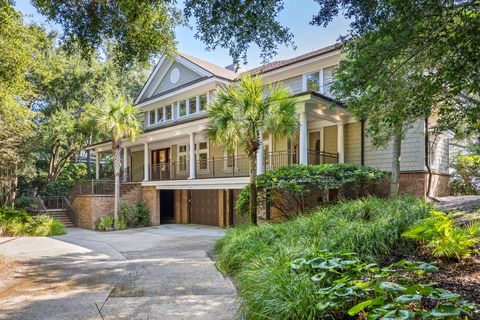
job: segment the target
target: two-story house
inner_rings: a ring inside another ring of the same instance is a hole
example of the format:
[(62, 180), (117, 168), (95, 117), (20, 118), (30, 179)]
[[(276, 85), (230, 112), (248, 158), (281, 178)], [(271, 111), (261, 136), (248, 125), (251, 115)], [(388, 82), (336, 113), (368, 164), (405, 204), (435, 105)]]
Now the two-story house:
[[(152, 224), (168, 222), (191, 223), (224, 226), (235, 224), (237, 218), (233, 213), (234, 202), (241, 188), (248, 183), (247, 159), (241, 145), (231, 154), (219, 146), (211, 145), (203, 134), (208, 124), (206, 107), (215, 97), (215, 91), (222, 87), (235, 84), (242, 74), (185, 54), (180, 54), (174, 59), (162, 58), (156, 66), (135, 101), (141, 112), (141, 118), (144, 124), (144, 133), (134, 142), (127, 141), (123, 142), (123, 163), (125, 180), (139, 185), (151, 211)], [(339, 162), (362, 164), (390, 172), (392, 152), (390, 147), (376, 149), (372, 147), (371, 138), (365, 135), (365, 123), (358, 122), (350, 113), (331, 98), (330, 89), (335, 68), (341, 57), (341, 45), (333, 45), (290, 59), (273, 62), (244, 72), (261, 77), (265, 84), (281, 82), (290, 88), (292, 95), (296, 97), (299, 128), (298, 137), (290, 140), (280, 137), (264, 136), (263, 145), (258, 155), (258, 173), (283, 165), (294, 164), (313, 164)], [(434, 119), (418, 121), (409, 129), (402, 146), (401, 170), (401, 191), (425, 196), (428, 188), (431, 195), (442, 195), (448, 193), (448, 141), (446, 137), (428, 135), (429, 127), (434, 126)], [(104, 142), (87, 147), (99, 154), (110, 151), (110, 142)], [(97, 178), (100, 177), (99, 157), (97, 156)]]

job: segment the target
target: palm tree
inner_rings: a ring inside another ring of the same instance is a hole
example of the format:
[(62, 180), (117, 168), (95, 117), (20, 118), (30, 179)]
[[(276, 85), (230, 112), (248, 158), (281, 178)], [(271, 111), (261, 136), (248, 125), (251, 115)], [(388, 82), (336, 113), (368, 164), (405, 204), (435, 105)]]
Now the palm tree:
[(115, 190), (114, 215), (114, 220), (115, 228), (117, 228), (118, 216), (120, 201), (120, 183), (121, 155), (120, 150), (123, 140), (127, 139), (134, 140), (141, 134), (141, 123), (136, 117), (139, 112), (137, 107), (127, 102), (125, 98), (121, 97), (114, 99), (107, 99), (106, 106), (101, 112), (100, 116), (97, 119), (98, 129), (105, 135), (110, 136), (112, 145), (112, 151), (114, 162)]
[(289, 89), (280, 83), (269, 86), (267, 92), (261, 78), (244, 75), (238, 85), (232, 85), (217, 92), (217, 99), (207, 109), (210, 122), (207, 132), (207, 136), (212, 143), (223, 146), (230, 152), (237, 146), (244, 146), (249, 160), (250, 193), (249, 210), (250, 222), (255, 225), (257, 221), (257, 204), (256, 173), (257, 169), (256, 156), (262, 138), (262, 133), (269, 133), (276, 137), (291, 137), (296, 133), (298, 122), (295, 111), (295, 99), (291, 98)]

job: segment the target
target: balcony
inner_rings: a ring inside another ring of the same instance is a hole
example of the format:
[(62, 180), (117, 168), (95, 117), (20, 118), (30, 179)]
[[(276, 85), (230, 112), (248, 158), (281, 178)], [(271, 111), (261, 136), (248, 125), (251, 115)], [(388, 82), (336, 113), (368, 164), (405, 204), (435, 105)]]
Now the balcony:
[[(243, 155), (241, 156), (219, 157), (213, 157), (206, 159), (196, 159), (196, 179), (228, 178), (245, 177), (249, 176), (249, 170), (248, 157)], [(178, 180), (187, 180), (190, 176), (190, 165), (188, 160), (181, 162), (177, 161), (169, 163), (165, 162), (150, 167), (149, 178), (150, 181)], [(264, 166), (266, 170), (274, 169), (285, 165), (298, 164), (298, 155), (289, 151), (280, 151), (266, 154), (264, 158)], [(324, 152), (308, 151), (308, 164), (338, 163), (338, 154)]]

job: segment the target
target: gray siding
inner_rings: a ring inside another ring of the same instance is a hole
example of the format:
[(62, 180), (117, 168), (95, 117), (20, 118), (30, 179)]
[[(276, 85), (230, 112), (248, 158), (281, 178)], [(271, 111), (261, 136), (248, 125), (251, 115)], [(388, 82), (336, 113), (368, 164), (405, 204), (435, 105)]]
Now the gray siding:
[[(401, 157), (401, 171), (425, 171), (425, 166), (424, 145), (425, 141), (424, 136), (424, 122), (420, 120), (413, 124), (412, 128), (408, 129), (405, 137), (402, 142)], [(386, 146), (386, 147), (375, 149), (372, 144), (372, 140), (369, 136), (365, 136), (365, 165), (386, 171), (391, 171), (392, 151), (391, 143)]]
[(295, 77), (294, 77), (283, 80), (284, 85), (289, 87), (293, 95), (294, 94), (302, 92), (302, 76), (297, 76)]
[(435, 136), (431, 135), (429, 137), (429, 163), (432, 171), (437, 173), (448, 174), (449, 172), (449, 140), (446, 134), (440, 134)]
[[(179, 63), (174, 62), (167, 72), (165, 76), (160, 83), (156, 89), (153, 95), (157, 95), (188, 83), (192, 82), (201, 78), (201, 76), (188, 68)], [(170, 75), (173, 69), (177, 68), (180, 72), (180, 77), (177, 83), (172, 83), (170, 79)]]

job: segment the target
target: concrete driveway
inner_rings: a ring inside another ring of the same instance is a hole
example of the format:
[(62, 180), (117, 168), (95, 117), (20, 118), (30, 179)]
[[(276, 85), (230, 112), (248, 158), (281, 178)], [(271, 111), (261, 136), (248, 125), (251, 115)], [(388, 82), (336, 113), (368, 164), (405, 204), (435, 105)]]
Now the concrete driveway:
[(215, 240), (224, 233), (220, 229), (187, 225), (166, 225), (157, 227), (102, 233), (73, 228), (68, 230), (68, 235), (48, 238), (20, 237), (16, 238), (0, 238), (0, 255), (20, 261), (20, 267), (10, 279), (0, 280), (0, 319), (163, 319), (235, 319), (238, 306), (235, 288), (230, 280), (218, 272), (211, 257)]

